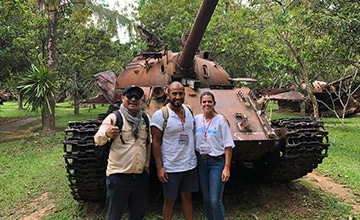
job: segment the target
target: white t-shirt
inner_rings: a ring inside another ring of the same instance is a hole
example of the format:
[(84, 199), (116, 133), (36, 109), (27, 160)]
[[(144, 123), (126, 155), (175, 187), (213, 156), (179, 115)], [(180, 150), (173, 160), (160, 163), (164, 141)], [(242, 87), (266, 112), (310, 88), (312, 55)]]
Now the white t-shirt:
[[(190, 170), (197, 166), (197, 159), (195, 154), (194, 137), (194, 118), (187, 106), (182, 105), (185, 111), (185, 122), (183, 126), (180, 118), (170, 109), (168, 103), (167, 108), (169, 116), (165, 130), (163, 134), (162, 141), (161, 149), (163, 166), (167, 172), (171, 173), (174, 172), (182, 172)], [(163, 127), (164, 119), (163, 114), (161, 109), (154, 113), (151, 121), (150, 126), (154, 126), (163, 132)]]
[[(195, 136), (196, 150), (202, 154), (207, 154), (213, 156), (219, 156), (225, 154), (225, 147), (230, 147), (234, 148), (236, 144), (234, 144), (229, 126), (222, 115), (218, 114), (211, 120), (207, 121), (207, 123), (205, 119), (205, 125), (204, 122), (203, 114), (195, 115), (195, 121), (196, 131)], [(206, 142), (205, 139), (205, 129), (206, 131)]]

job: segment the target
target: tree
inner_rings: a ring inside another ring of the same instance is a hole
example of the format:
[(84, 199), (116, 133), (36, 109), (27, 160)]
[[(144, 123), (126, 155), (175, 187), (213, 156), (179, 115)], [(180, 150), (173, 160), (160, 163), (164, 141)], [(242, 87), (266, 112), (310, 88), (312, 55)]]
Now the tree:
[(74, 101), (74, 111), (75, 115), (79, 114), (79, 104), (82, 99), (86, 99), (94, 95), (95, 87), (93, 76), (97, 73), (104, 71), (104, 69), (109, 69), (114, 68), (119, 69), (124, 63), (119, 55), (123, 54), (122, 50), (118, 48), (118, 42), (111, 41), (111, 35), (102, 30), (97, 29), (92, 24), (87, 26), (80, 26), (73, 32), (63, 38), (60, 39), (61, 45), (59, 48), (59, 63), (62, 63), (58, 68), (59, 74), (64, 84), (63, 91), (67, 94), (67, 98)]
[[(344, 69), (345, 70), (352, 67), (359, 68), (360, 52), (360, 40), (359, 36), (360, 24), (360, 14), (357, 12), (360, 10), (360, 6), (358, 2), (349, 0), (342, 1), (334, 0), (326, 0), (322, 1), (314, 1), (312, 5), (312, 13), (304, 18), (304, 19), (312, 29), (310, 30), (317, 36), (322, 36), (323, 41), (318, 43), (317, 57), (332, 67), (333, 71), (337, 73), (336, 75), (331, 74), (333, 78), (330, 80), (335, 80), (343, 76)], [(308, 17), (311, 16), (312, 20)]]
[(345, 115), (354, 113), (354, 109), (360, 109), (360, 103), (354, 99), (353, 95), (360, 87), (358, 84), (354, 90), (353, 85), (357, 76), (360, 67), (354, 67), (349, 71), (354, 72), (350, 75), (346, 76), (346, 72), (340, 80), (335, 81), (335, 83), (328, 84), (325, 88), (329, 98), (329, 101), (326, 102), (322, 100), (318, 100), (322, 105), (330, 111), (338, 118), (342, 125), (346, 124), (345, 123)]
[[(37, 7), (39, 11), (46, 9), (48, 13), (48, 36), (47, 59), (47, 65), (50, 72), (54, 72), (56, 67), (56, 58), (57, 50), (56, 46), (57, 32), (58, 12), (62, 5), (77, 7), (85, 8), (94, 12), (108, 12), (111, 10), (105, 10), (102, 6), (98, 6), (103, 10), (94, 10), (98, 7), (90, 1), (84, 0), (83, 1), (71, 2), (72, 1), (67, 2), (60, 0), (37, 0)], [(55, 132), (55, 100), (49, 96), (47, 100), (50, 100), (49, 109), (45, 108), (45, 114), (42, 115), (44, 118), (45, 123), (43, 123), (43, 132)], [(112, 20), (119, 20), (118, 17), (123, 17), (114, 12), (113, 11), (113, 15), (118, 15), (115, 17), (110, 16)], [(123, 22), (123, 24), (129, 20), (123, 19), (118, 22)]]
[(17, 88), (19, 82), (22, 77), (27, 74), (29, 68), (32, 63), (40, 63), (38, 54), (41, 54), (43, 48), (41, 45), (45, 38), (43, 30), (45, 23), (45, 18), (37, 15), (32, 1), (13, 0), (15, 1), (4, 1), (0, 6), (0, 76), (0, 87), (10, 89), (15, 95), (16, 93), (19, 104), (19, 108), (22, 108), (22, 97), (18, 95)]
[[(304, 82), (305, 80), (307, 93), (311, 100), (315, 117), (319, 117), (317, 101), (312, 92), (311, 81), (320, 78), (332, 81), (342, 76), (342, 72), (351, 66), (356, 65), (359, 61), (360, 48), (359, 43), (360, 41), (356, 33), (360, 29), (360, 25), (358, 21), (360, 17), (357, 12), (359, 9), (359, 4), (352, 1), (338, 1), (334, 0), (316, 1), (275, 1), (269, 2), (265, 7), (272, 15), (270, 20), (273, 25), (268, 29), (276, 33), (278, 39), (285, 43), (293, 54), (301, 70)], [(277, 8), (271, 7), (275, 5)]]
[(272, 35), (274, 44), (273, 46), (280, 46), (276, 43), (276, 39), (286, 45), (291, 53), (296, 65), (289, 65), (296, 69), (293, 73), (300, 72), (300, 76), (294, 76), (294, 79), (298, 77), (305, 82), (307, 94), (310, 98), (313, 108), (314, 117), (319, 117), (318, 108), (318, 104), (315, 97), (312, 92), (312, 88), (308, 60), (311, 59), (312, 53), (312, 44), (313, 36), (307, 32), (308, 28), (301, 20), (301, 13), (308, 10), (306, 2), (300, 1), (290, 1), (286, 0), (280, 1), (275, 0), (273, 1), (269, 1), (251, 1), (251, 7), (257, 8), (257, 13), (259, 17), (261, 16), (264, 29), (263, 32)]
[[(54, 74), (56, 66), (56, 48), (57, 26), (57, 17), (58, 11), (60, 7), (61, 0), (37, 0), (37, 7), (39, 11), (46, 9), (48, 13), (48, 33), (47, 62), (47, 66), (51, 75), (57, 76)], [(53, 93), (48, 93), (46, 98), (50, 103), (47, 105), (43, 105), (42, 114), (42, 131), (45, 133), (51, 132), (55, 132), (55, 102), (54, 97), (52, 97)], [(55, 81), (55, 77), (51, 80)]]
[(202, 0), (180, 0), (176, 1), (158, 0), (144, 0), (138, 2), (138, 6), (136, 9), (139, 14), (135, 14), (135, 18), (144, 28), (153, 33), (157, 36), (162, 39), (162, 46), (168, 45), (168, 49), (174, 51), (179, 51), (181, 44), (181, 35), (185, 33), (189, 33), (198, 11), (201, 5)]
[(22, 81), (21, 86), (19, 85), (20, 93), (25, 96), (27, 100), (26, 104), (30, 106), (31, 111), (38, 111), (39, 107), (41, 109), (42, 119), (42, 127), (46, 123), (44, 115), (50, 108), (50, 104), (55, 101), (50, 99), (54, 99), (54, 92), (56, 88), (56, 83), (54, 83), (53, 78), (55, 74), (54, 72), (50, 72), (46, 66), (42, 65), (38, 68), (32, 65), (28, 75), (26, 75)]

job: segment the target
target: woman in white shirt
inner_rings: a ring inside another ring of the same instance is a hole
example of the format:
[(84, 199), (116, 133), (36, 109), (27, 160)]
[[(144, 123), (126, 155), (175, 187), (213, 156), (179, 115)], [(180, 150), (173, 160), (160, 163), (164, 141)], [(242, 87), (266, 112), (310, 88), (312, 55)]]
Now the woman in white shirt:
[(233, 141), (228, 122), (225, 117), (217, 113), (214, 108), (216, 104), (214, 95), (210, 92), (207, 91), (200, 95), (200, 104), (203, 110), (203, 114), (195, 115), (196, 132), (195, 137), (198, 162), (198, 166), (199, 182), (203, 197), (203, 200), (207, 218), (209, 220), (216, 220), (225, 219), (225, 213), (222, 200), (225, 183), (229, 180), (230, 174), (230, 166), (232, 154), (232, 148), (235, 146)]

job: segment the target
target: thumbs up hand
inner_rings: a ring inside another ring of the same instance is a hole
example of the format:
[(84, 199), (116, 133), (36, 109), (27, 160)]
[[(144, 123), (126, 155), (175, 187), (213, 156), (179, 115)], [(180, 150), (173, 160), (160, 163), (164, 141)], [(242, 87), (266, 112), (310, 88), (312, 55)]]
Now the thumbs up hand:
[(110, 125), (106, 131), (106, 136), (112, 139), (113, 139), (119, 135), (119, 128), (117, 126), (113, 126), (115, 125), (115, 123), (111, 117), (110, 120)]

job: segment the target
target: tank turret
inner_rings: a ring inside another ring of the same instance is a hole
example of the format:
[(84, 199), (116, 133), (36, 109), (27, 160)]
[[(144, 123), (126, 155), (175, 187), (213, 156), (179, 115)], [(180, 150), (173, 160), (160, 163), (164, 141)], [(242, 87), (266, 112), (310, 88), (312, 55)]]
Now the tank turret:
[(181, 38), (185, 49), (181, 52), (175, 52), (167, 50), (156, 51), (159, 40), (142, 27), (139, 29), (148, 37), (149, 49), (134, 58), (132, 62), (126, 66), (124, 70), (117, 79), (118, 91), (130, 85), (136, 85), (144, 87), (159, 86), (166, 86), (173, 81), (180, 81), (185, 85), (194, 89), (201, 88), (205, 88), (211, 86), (231, 85), (228, 73), (219, 65), (215, 62), (211, 60), (211, 53), (206, 51), (200, 52), (199, 56), (196, 54), (211, 17), (216, 7), (218, 0), (204, 0), (202, 4), (193, 26), (189, 35)]

